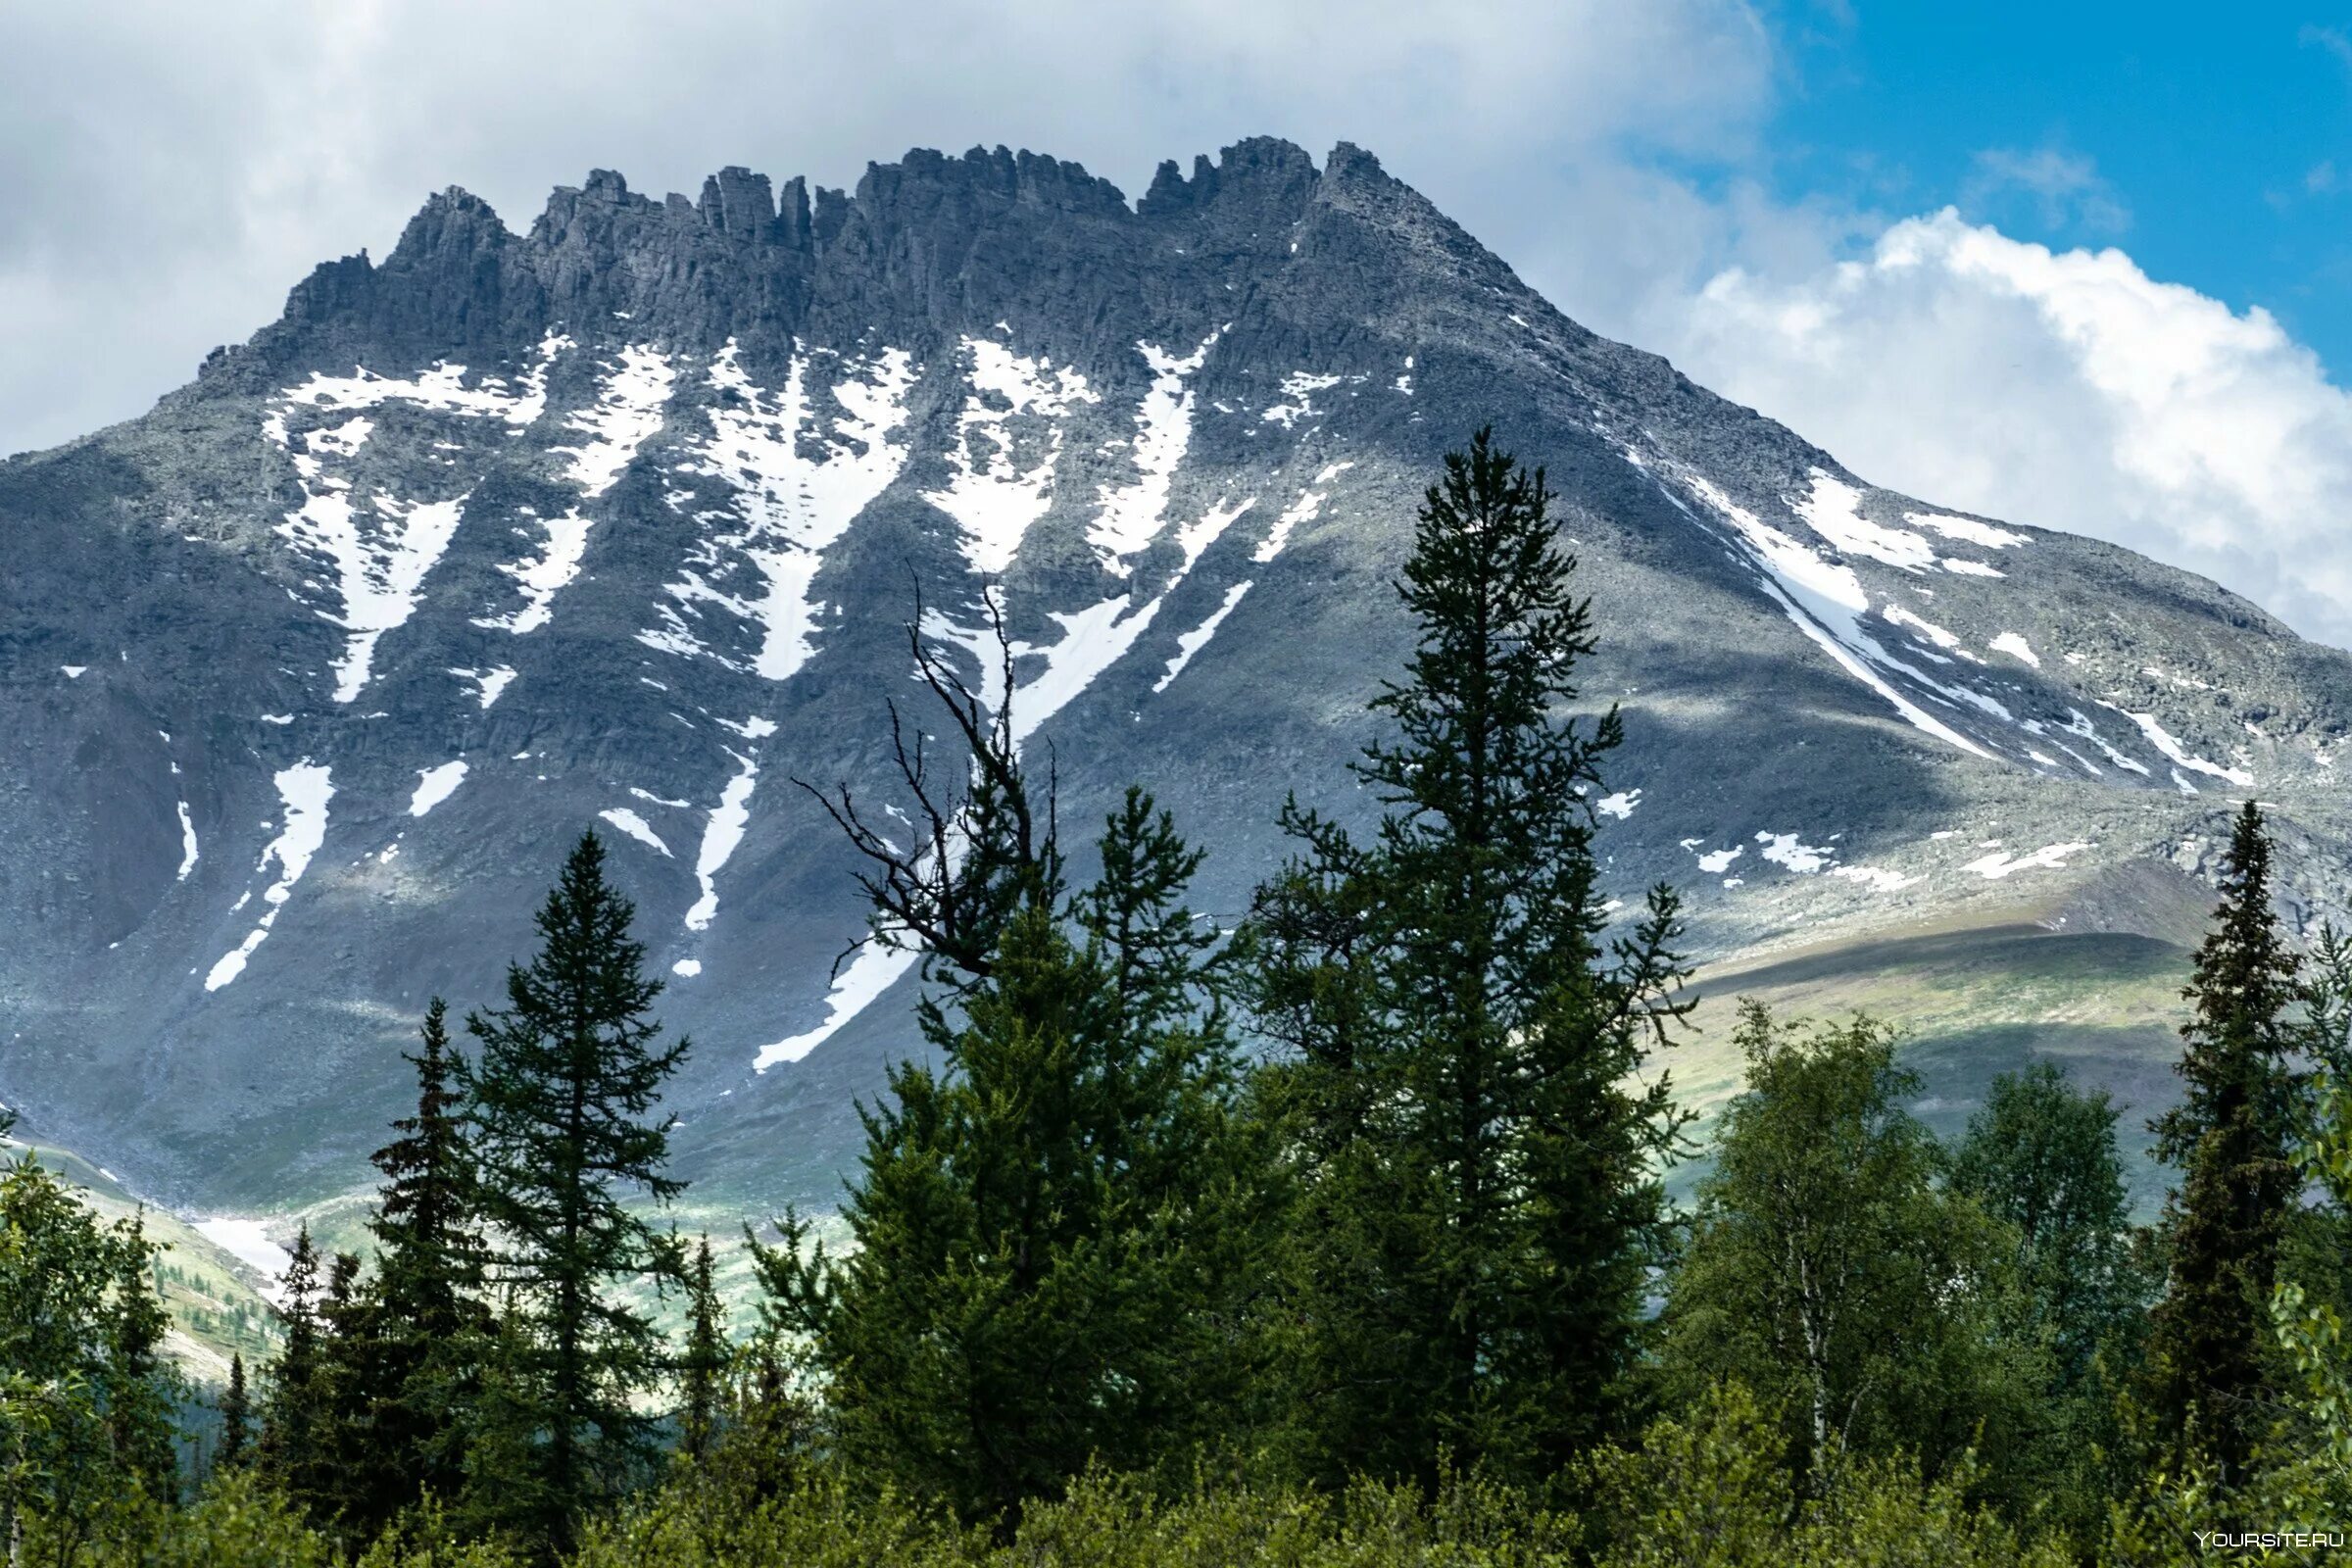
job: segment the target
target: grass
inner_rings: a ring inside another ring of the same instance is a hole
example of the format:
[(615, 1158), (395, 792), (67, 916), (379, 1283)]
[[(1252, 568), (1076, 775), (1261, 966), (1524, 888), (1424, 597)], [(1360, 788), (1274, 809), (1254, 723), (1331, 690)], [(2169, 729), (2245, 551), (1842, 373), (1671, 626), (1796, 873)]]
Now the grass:
[[(1699, 1114), (1699, 1137), (1741, 1085), (1742, 1064), (1732, 1040), (1739, 1001), (1753, 997), (1783, 1015), (1840, 1018), (1860, 1011), (1896, 1027), (1904, 1037), (1903, 1060), (1923, 1079), (1923, 1094), (1911, 1108), (1941, 1135), (1957, 1134), (1997, 1076), (2044, 1059), (2059, 1061), (2078, 1084), (2106, 1091), (2120, 1110), (2118, 1138), (2125, 1151), (2134, 1208), (2151, 1215), (2161, 1200), (2165, 1175), (2147, 1156), (2146, 1119), (2172, 1102), (2189, 951), (2162, 938), (2118, 931), (2073, 931), (2022, 917), (1976, 925), (1951, 925), (1829, 943), (1723, 964), (1696, 977), (1692, 1031), (1667, 1057), (1682, 1102)], [(1693, 1160), (1678, 1167), (1669, 1186), (1683, 1198), (1703, 1168)]]

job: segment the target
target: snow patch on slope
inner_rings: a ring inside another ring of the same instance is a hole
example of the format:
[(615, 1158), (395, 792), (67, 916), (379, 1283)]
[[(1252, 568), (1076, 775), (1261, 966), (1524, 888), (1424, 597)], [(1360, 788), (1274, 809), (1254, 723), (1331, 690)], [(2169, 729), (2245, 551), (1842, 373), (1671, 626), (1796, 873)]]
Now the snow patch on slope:
[(1245, 513), (1254, 505), (1255, 497), (1249, 497), (1233, 505), (1220, 504), (1212, 508), (1200, 518), (1179, 528), (1176, 541), (1183, 555), (1181, 572), (1188, 573), (1207, 549)]
[[(738, 527), (700, 542), (666, 594), (677, 604), (658, 606), (663, 625), (638, 634), (642, 644), (686, 657), (703, 656), (733, 669), (745, 667), (707, 646), (692, 623), (708, 604), (760, 627), (761, 643), (749, 667), (767, 680), (787, 680), (814, 654), (819, 604), (812, 597), (812, 583), (825, 553), (897, 476), (908, 456), (905, 443), (891, 439), (909, 416), (906, 399), (918, 371), (907, 353), (895, 349), (841, 363), (843, 374), (826, 395), (833, 412), (818, 409), (808, 388), (808, 369), (817, 358), (841, 358), (821, 349), (796, 353), (781, 393), (772, 395), (752, 384), (738, 366), (732, 341), (710, 367), (710, 384), (733, 398), (709, 410), (713, 432), (686, 468), (726, 481), (735, 491)], [(759, 587), (737, 590), (730, 579), (746, 564), (760, 577)]]
[(1283, 553), (1295, 528), (1317, 517), (1328, 495), (1328, 491), (1317, 487), (1326, 485), (1340, 473), (1352, 466), (1352, 462), (1342, 462), (1328, 466), (1319, 473), (1312, 485), (1303, 490), (1296, 503), (1280, 515), (1264, 540), (1253, 553), (1252, 560), (1259, 564), (1270, 563)]
[(2081, 841), (2048, 846), (2021, 857), (2012, 857), (2004, 852), (1996, 852), (1965, 864), (1962, 869), (1995, 880), (2029, 869), (2063, 868), (2068, 857), (2090, 850), (2094, 846)]
[[(702, 894), (683, 917), (686, 929), (697, 931), (709, 928), (719, 906), (715, 879), (740, 844), (749, 823), (749, 805), (760, 775), (759, 747), (753, 743), (742, 753), (726, 748), (741, 769), (724, 787), (719, 802), (709, 811), (695, 869)], [(728, 725), (748, 741), (756, 742), (775, 733), (774, 722), (755, 715), (739, 725)]]
[(1117, 576), (1130, 572), (1129, 558), (1143, 549), (1160, 530), (1175, 473), (1190, 444), (1195, 399), (1187, 381), (1202, 368), (1222, 329), (1210, 332), (1190, 356), (1180, 359), (1149, 341), (1136, 344), (1154, 377), (1135, 417), (1137, 431), (1131, 451), (1139, 478), (1130, 486), (1104, 488), (1100, 492), (1101, 509), (1087, 535), (1099, 560)]
[[(1869, 599), (1852, 567), (1830, 561), (1736, 503), (1701, 475), (1685, 474), (1682, 481), (1715, 514), (1733, 525), (1740, 549), (1763, 573), (1763, 585), (1796, 626), (1852, 675), (1876, 692), (1914, 727), (1972, 756), (1990, 760), (1993, 754), (1933, 716), (1900, 693), (1881, 670), (1892, 668), (1930, 685), (1926, 675), (1890, 657), (1881, 645), (1861, 629), (1861, 617), (1869, 610)], [(1660, 493), (1689, 515), (1691, 509), (1661, 479)], [(1623, 447), (1627, 459), (1641, 468), (1650, 466), (1637, 451)]]
[(235, 980), (269, 933), (295, 886), (324, 842), (328, 803), (334, 794), (329, 767), (306, 760), (273, 775), (280, 798), (283, 821), (277, 837), (267, 847), (257, 869), (266, 869), (273, 859), (279, 865), (280, 878), (262, 894), (270, 907), (240, 945), (217, 961), (206, 980), (206, 991), (216, 991)]
[(842, 1028), (913, 967), (919, 956), (914, 950), (871, 940), (859, 948), (847, 966), (835, 978), (828, 989), (826, 1018), (815, 1027), (762, 1048), (755, 1057), (755, 1070), (763, 1072), (779, 1062), (799, 1061)]
[(617, 363), (605, 366), (607, 371), (594, 406), (570, 414), (564, 421), (566, 428), (590, 437), (578, 447), (552, 447), (551, 451), (571, 457), (565, 477), (592, 500), (612, 488), (644, 443), (660, 430), (675, 380), (675, 370), (667, 357), (645, 345), (628, 345), (621, 350)]
[(648, 846), (667, 858), (671, 854), (665, 843), (638, 812), (629, 808), (614, 808), (600, 811), (599, 816), (630, 837)]
[(431, 768), (418, 770), (419, 782), (414, 793), (409, 813), (414, 817), (422, 817), (452, 795), (463, 782), (468, 770), (468, 764), (461, 759)]
[[(395, 403), (466, 418), (497, 420), (514, 433), (534, 422), (544, 410), (546, 366), (569, 341), (550, 333), (518, 389), (502, 378), (465, 385), (466, 367), (438, 364), (412, 380), (375, 375), (361, 366), (351, 377), (317, 374), (276, 400), (263, 421), (264, 437), (290, 458), (305, 499), (275, 530), (299, 551), (324, 559), (332, 574), (337, 607), (318, 613), (350, 632), (343, 657), (334, 663), (336, 702), (349, 703), (368, 684), (376, 643), (411, 617), (420, 586), (455, 535), (466, 497), (417, 503), (376, 491), (365, 506), (356, 504), (353, 478), (339, 469), (361, 457), (377, 425), (361, 412)], [(334, 425), (316, 425), (297, 436), (290, 424), (295, 412), (354, 415)]]
[(1074, 612), (1050, 612), (1050, 618), (1061, 625), (1063, 634), (1057, 642), (1046, 647), (1017, 646), (1016, 653), (1041, 655), (1047, 663), (1044, 671), (1019, 687), (1013, 698), (1013, 738), (1016, 744), (1024, 741), (1119, 660), (1152, 622), (1167, 596), (1163, 595), (1135, 610), (1128, 595), (1112, 596)]
[(2024, 545), (2030, 542), (2026, 535), (1967, 518), (1936, 513), (1905, 513), (1905, 521), (1932, 529), (1949, 538), (1955, 538), (1988, 549), (1996, 550)]
[(2150, 713), (2129, 711), (2106, 702), (2099, 704), (2132, 719), (2152, 746), (2177, 766), (2216, 777), (2242, 788), (2254, 785), (2254, 776), (2245, 769), (2225, 766), (2191, 754)]
[[(630, 345), (622, 349), (617, 364), (608, 364), (595, 406), (567, 416), (565, 427), (590, 437), (582, 445), (550, 449), (572, 459), (564, 475), (588, 501), (606, 494), (618, 480), (645, 442), (661, 429), (676, 376), (670, 360), (647, 346)], [(515, 580), (524, 601), (519, 611), (477, 618), (475, 624), (527, 636), (550, 622), (554, 598), (579, 575), (594, 521), (575, 505), (559, 516), (541, 519), (546, 541), (537, 556), (500, 565), (499, 570)]]
[(1792, 503), (1792, 507), (1817, 535), (1844, 554), (1862, 556), (1915, 573), (1936, 564), (1934, 545), (1918, 534), (1878, 524), (1861, 516), (1859, 506), (1863, 491), (1817, 467), (1811, 473), (1811, 493)]
[[(1071, 368), (1054, 368), (1047, 359), (1021, 357), (995, 340), (966, 337), (960, 346), (970, 360), (970, 392), (957, 418), (956, 442), (948, 455), (951, 480), (944, 489), (924, 493), (924, 499), (956, 520), (964, 554), (975, 570), (993, 576), (1008, 567), (1028, 530), (1048, 510), (1064, 439), (1060, 421), (1076, 405), (1101, 401), (1083, 374)], [(1050, 419), (1036, 463), (1024, 468), (1015, 456), (1019, 434), (1013, 419)]]
[(273, 1303), (281, 1299), (280, 1283), (292, 1260), (289, 1252), (267, 1237), (262, 1220), (223, 1216), (193, 1220), (190, 1228), (264, 1277), (267, 1283), (263, 1295)]
[(175, 880), (184, 881), (190, 874), (200, 858), (198, 840), (193, 824), (188, 803), (184, 800), (176, 802), (177, 816), (182, 836), (183, 855), (175, 875)]
[(1821, 870), (1838, 853), (1832, 846), (1804, 846), (1797, 833), (1782, 834), (1760, 831), (1753, 836), (1762, 858), (1797, 874), (1813, 874)]
[(2022, 635), (2014, 632), (2003, 632), (1990, 640), (1988, 646), (1995, 651), (2007, 654), (2035, 668), (2040, 668), (2040, 660)]
[(1312, 404), (1314, 394), (1340, 384), (1345, 378), (1340, 375), (1297, 371), (1285, 376), (1280, 388), (1287, 401), (1267, 408), (1260, 416), (1262, 421), (1280, 423), (1287, 431), (1299, 419), (1319, 416), (1320, 413)]
[(496, 703), (507, 687), (515, 677), (517, 672), (512, 666), (498, 665), (485, 670), (466, 667), (452, 667), (447, 672), (452, 675), (475, 682), (475, 694), (480, 708), (486, 710)]
[(1164, 673), (1152, 688), (1154, 694), (1164, 691), (1207, 643), (1252, 586), (1251, 580), (1243, 580), (1229, 589), (1219, 607), (1193, 630), (1180, 635), (1178, 651), (1168, 662)]

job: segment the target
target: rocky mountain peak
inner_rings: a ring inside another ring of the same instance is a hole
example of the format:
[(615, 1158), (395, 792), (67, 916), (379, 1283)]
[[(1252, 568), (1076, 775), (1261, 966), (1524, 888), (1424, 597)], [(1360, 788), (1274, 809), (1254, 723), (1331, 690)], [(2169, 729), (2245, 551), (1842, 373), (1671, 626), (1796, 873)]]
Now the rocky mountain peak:
[[(1211, 850), (1200, 904), (1230, 917), (1284, 850), (1271, 822), (1285, 792), (1352, 819), (1369, 809), (1344, 764), (1374, 732), (1363, 704), (1410, 644), (1389, 585), (1442, 456), (1481, 423), (1548, 472), (1601, 636), (1586, 690), (1626, 709), (1631, 739), (1592, 806), (1622, 896), (1663, 878), (1690, 893), (1695, 948), (1718, 958), (2014, 907), (2116, 910), (2125, 895), (2062, 902), (2077, 880), (2191, 886), (2216, 805), (2255, 789), (2296, 820), (2297, 908), (2317, 919), (2352, 881), (2335, 769), (2352, 704), (2352, 660), (2298, 641), (2218, 588), (2112, 549), (1878, 489), (1794, 433), (1576, 323), (1367, 152), (1257, 138), (1157, 172), (1137, 204), (1079, 165), (998, 147), (871, 166), (852, 194), (728, 167), (687, 198), (650, 199), (604, 170), (556, 194), (522, 235), (462, 190), (431, 197), (380, 266), (359, 255), (316, 269), (274, 321), (145, 419), (0, 466), (0, 791), (18, 830), (0, 850), (0, 910), (24, 937), (0, 956), (0, 1099), (161, 1192), (270, 1195), (350, 1175), (403, 1079), (397, 1050), (425, 995), (488, 999), (563, 849), (595, 825), (699, 1052), (678, 1091), (688, 1158), (714, 1188), (752, 1201), (823, 1200), (880, 1062), (910, 1048), (905, 954), (833, 961), (863, 928), (846, 853), (794, 778), (906, 810), (887, 749), (887, 704), (910, 698), (910, 619), (1053, 760), (1074, 825), (1140, 779)], [(1000, 612), (1016, 647), (1008, 692), (988, 630)], [(253, 1155), (224, 1169), (222, 1128)]]

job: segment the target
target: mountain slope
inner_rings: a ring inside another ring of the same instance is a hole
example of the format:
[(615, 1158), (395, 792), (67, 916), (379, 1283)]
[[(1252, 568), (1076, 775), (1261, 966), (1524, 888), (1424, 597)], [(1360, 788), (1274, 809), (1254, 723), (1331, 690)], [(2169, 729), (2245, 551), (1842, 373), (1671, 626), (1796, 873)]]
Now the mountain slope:
[(1073, 831), (1143, 779), (1211, 851), (1202, 902), (1229, 916), (1281, 851), (1269, 824), (1282, 793), (1361, 817), (1345, 760), (1370, 734), (1362, 705), (1407, 645), (1389, 584), (1436, 461), (1481, 422), (1551, 473), (1604, 641), (1587, 691), (1625, 706), (1631, 739), (1597, 807), (1624, 895), (1662, 877), (1691, 891), (1695, 946), (1720, 960), (1938, 924), (1997, 925), (2083, 891), (2089, 928), (2129, 931), (2197, 901), (2230, 798), (2257, 789), (2284, 813), (2297, 919), (2341, 906), (2346, 823), (2332, 772), (2352, 703), (2352, 664), (2211, 584), (2089, 540), (1956, 514), (1873, 487), (1792, 433), (1570, 321), (1367, 154), (1254, 140), (1159, 176), (1137, 204), (1073, 165), (1002, 151), (872, 167), (853, 194), (726, 170), (694, 200), (652, 201), (600, 172), (517, 234), (462, 191), (433, 198), (388, 257), (319, 267), (281, 318), (137, 420), (0, 466), (0, 1098), (175, 1202), (271, 1208), (343, 1192), (405, 1091), (398, 1050), (429, 994), (489, 1000), (569, 838), (600, 825), (696, 1053), (676, 1094), (682, 1162), (713, 1204), (828, 1201), (883, 1059), (910, 1049), (905, 957), (869, 951), (830, 973), (862, 925), (846, 851), (795, 778), (892, 802), (886, 703), (918, 717), (906, 627), (981, 652), (992, 597), (1019, 647), (1012, 713), (1032, 757), (1051, 755)]

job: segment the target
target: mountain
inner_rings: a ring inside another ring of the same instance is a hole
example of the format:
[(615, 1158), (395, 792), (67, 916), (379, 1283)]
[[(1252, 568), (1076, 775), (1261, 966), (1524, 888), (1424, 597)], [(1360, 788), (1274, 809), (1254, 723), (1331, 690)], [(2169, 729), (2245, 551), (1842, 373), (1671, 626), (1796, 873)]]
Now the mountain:
[[(1073, 840), (1130, 779), (1147, 782), (1210, 851), (1201, 903), (1230, 918), (1282, 851), (1270, 823), (1284, 792), (1356, 819), (1371, 809), (1344, 764), (1371, 733), (1362, 706), (1408, 647), (1390, 584), (1434, 466), (1481, 422), (1550, 474), (1601, 632), (1589, 704), (1622, 704), (1630, 737), (1597, 808), (1623, 896), (1665, 878), (1690, 894), (1693, 949), (1738, 985), (1826, 1006), (1863, 999), (1914, 1021), (1936, 1109), (1959, 1115), (1984, 1073), (2042, 1050), (2070, 1054), (2136, 1110), (2169, 1094), (2169, 1005), (2233, 800), (2255, 790), (2278, 808), (2297, 923), (2343, 907), (2349, 823), (2334, 772), (2352, 704), (2352, 663), (2210, 583), (2101, 543), (1944, 509), (1875, 487), (1794, 433), (1568, 319), (1366, 152), (1253, 140), (1158, 175), (1138, 202), (1074, 165), (1002, 150), (872, 166), (852, 194), (727, 169), (694, 199), (651, 200), (600, 171), (517, 233), (462, 190), (431, 198), (387, 257), (325, 264), (294, 288), (283, 316), (137, 419), (0, 468), (0, 1096), (35, 1128), (186, 1211), (264, 1213), (346, 1194), (407, 1091), (403, 1048), (429, 995), (490, 1002), (569, 840), (600, 827), (694, 1054), (675, 1090), (681, 1166), (713, 1209), (830, 1200), (883, 1061), (911, 1048), (907, 960), (872, 949), (831, 971), (863, 925), (851, 853), (799, 781), (895, 804), (887, 708), (935, 725), (911, 675), (909, 621), (982, 676), (990, 602), (1019, 648), (1011, 709), (1029, 758), (1052, 763)], [(1703, 1103), (1734, 1082), (1719, 1027), (1690, 1046), (1682, 1074)]]

